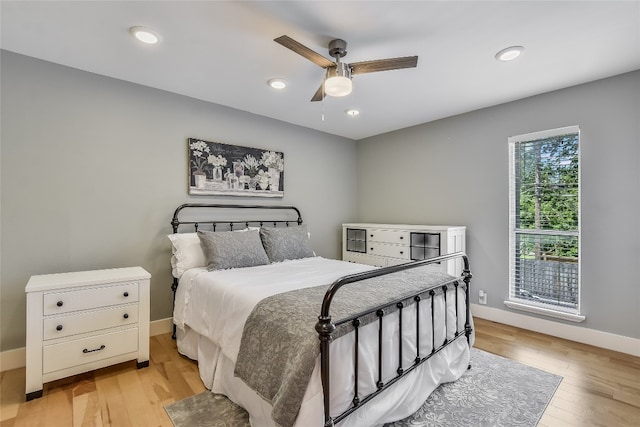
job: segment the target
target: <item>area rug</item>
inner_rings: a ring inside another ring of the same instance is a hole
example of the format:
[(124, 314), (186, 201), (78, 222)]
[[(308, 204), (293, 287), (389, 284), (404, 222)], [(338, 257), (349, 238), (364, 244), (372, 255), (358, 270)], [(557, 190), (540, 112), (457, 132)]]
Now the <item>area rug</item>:
[[(406, 419), (385, 425), (385, 427), (458, 427), (483, 427), (535, 427), (545, 410), (561, 381), (562, 377), (477, 349), (472, 349), (471, 358), (472, 367), (456, 382), (440, 385), (417, 412)], [(175, 427), (250, 427), (248, 413), (231, 402), (226, 397), (207, 392), (167, 405), (165, 409)]]

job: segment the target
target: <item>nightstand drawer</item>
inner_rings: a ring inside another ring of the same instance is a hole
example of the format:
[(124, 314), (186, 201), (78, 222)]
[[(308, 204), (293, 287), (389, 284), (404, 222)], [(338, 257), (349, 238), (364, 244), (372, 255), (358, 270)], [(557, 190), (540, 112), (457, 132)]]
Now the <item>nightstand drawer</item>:
[(138, 304), (134, 303), (105, 309), (88, 311), (60, 316), (49, 317), (44, 319), (44, 340), (47, 340), (110, 328), (138, 322)]
[(82, 339), (64, 342), (59, 344), (47, 345), (43, 346), (43, 374), (81, 365), (124, 354), (138, 351), (138, 328), (136, 327), (117, 332), (94, 336)]
[(64, 292), (48, 293), (44, 294), (44, 315), (58, 314), (107, 306), (134, 302), (138, 301), (138, 282), (130, 282), (116, 285), (75, 290)]
[(395, 245), (386, 244), (371, 242), (370, 241), (367, 254), (395, 258), (410, 260), (410, 250), (409, 246)]

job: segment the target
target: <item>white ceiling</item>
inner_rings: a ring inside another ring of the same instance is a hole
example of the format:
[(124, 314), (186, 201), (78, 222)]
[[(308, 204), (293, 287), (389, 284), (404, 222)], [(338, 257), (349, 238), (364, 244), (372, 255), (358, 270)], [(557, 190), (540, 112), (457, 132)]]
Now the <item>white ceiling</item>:
[[(638, 69), (640, 69), (640, 1), (256, 1), (1, 1), (1, 48), (103, 75), (158, 88), (353, 139), (358, 139)], [(323, 78), (323, 69), (273, 41), (284, 34), (329, 58), (327, 47), (329, 40), (340, 37), (348, 42), (347, 63), (418, 54), (418, 68), (353, 76), (354, 95), (313, 103), (309, 101)], [(130, 36), (128, 28), (137, 25), (149, 26), (161, 34), (162, 42), (154, 46), (142, 45)], [(507, 64), (494, 59), (495, 52), (512, 45), (523, 45), (526, 50), (520, 58)], [(284, 91), (276, 92), (265, 83), (272, 77), (282, 77), (290, 83)], [(362, 113), (353, 119), (343, 112), (354, 105)]]

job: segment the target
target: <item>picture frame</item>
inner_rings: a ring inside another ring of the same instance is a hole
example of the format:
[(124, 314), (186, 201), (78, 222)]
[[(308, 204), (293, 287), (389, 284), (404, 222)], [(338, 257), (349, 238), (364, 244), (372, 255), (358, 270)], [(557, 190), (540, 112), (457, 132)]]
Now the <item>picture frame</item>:
[(190, 195), (234, 196), (246, 197), (284, 197), (284, 153), (272, 150), (213, 142), (189, 137), (187, 141), (189, 164), (188, 191)]

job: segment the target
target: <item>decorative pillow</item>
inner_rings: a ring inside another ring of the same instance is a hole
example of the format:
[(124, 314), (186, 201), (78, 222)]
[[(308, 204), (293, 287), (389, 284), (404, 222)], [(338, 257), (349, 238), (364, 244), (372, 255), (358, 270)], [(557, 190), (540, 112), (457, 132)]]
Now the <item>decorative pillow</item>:
[[(201, 245), (201, 241), (196, 232), (191, 233), (179, 233), (167, 235), (172, 243), (172, 255), (171, 259), (172, 273), (173, 277), (179, 279), (185, 271), (191, 268), (202, 267), (206, 267), (208, 263)], [(234, 230), (234, 232), (245, 232), (251, 230), (259, 230), (259, 227), (249, 227), (239, 230)]]
[(222, 232), (197, 231), (207, 262), (209, 271), (232, 268), (248, 267), (268, 264), (269, 260), (262, 245), (260, 238), (260, 234), (258, 230), (249, 230), (241, 232), (234, 232), (230, 231)]
[(171, 259), (172, 271), (173, 276), (179, 279), (186, 270), (193, 268), (207, 266), (207, 262), (198, 235), (195, 233), (179, 233), (167, 235), (173, 245), (172, 252), (173, 254)]
[(315, 256), (310, 244), (309, 235), (305, 224), (300, 226), (293, 226), (277, 228), (273, 227), (264, 227), (260, 229), (260, 237), (265, 250), (268, 257), (271, 262), (278, 262), (286, 260), (291, 260)]

